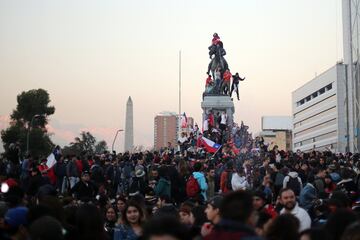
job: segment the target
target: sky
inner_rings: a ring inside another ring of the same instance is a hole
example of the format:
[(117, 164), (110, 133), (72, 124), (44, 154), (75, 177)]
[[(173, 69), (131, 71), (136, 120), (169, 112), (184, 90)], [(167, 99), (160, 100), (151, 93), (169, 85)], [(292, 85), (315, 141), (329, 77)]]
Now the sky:
[[(192, 117), (200, 124), (202, 111), (200, 106), (205, 83), (207, 67), (209, 61), (208, 50), (214, 31), (219, 34), (227, 52), (226, 59), (232, 72), (237, 72), (247, 80), (240, 83), (240, 101), (235, 102), (235, 122), (244, 121), (254, 133), (261, 131), (261, 116), (291, 115), (291, 92), (334, 65), (343, 57), (342, 44), (341, 0), (225, 0), (221, 1), (207, 0), (55, 0), (0, 0), (0, 129), (7, 128), (9, 121), (9, 116), (16, 106), (16, 96), (23, 91), (42, 88), (49, 92), (52, 105), (56, 108), (55, 114), (50, 116), (49, 128), (54, 142), (63, 146), (68, 144), (82, 131), (90, 131), (100, 140), (106, 140), (110, 148), (116, 131), (125, 127), (126, 100), (131, 96), (134, 108), (134, 144), (152, 147), (154, 139), (154, 117), (161, 111), (178, 112), (179, 51), (181, 50), (182, 102), (181, 111)], [(115, 142), (115, 150), (122, 151), (124, 143), (123, 131)]]

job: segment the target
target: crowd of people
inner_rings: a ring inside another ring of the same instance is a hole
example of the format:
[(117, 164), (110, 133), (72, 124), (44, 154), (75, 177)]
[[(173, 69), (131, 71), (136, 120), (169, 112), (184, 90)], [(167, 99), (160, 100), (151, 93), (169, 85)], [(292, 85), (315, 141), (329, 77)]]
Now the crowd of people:
[[(277, 146), (270, 149), (261, 138), (252, 139), (244, 123), (227, 128), (229, 138), (219, 140), (223, 147), (214, 153), (207, 153), (198, 140), (204, 136), (213, 137), (209, 132), (200, 133), (196, 127), (188, 138), (184, 133), (179, 139), (179, 146), (174, 146), (170, 143), (158, 151), (114, 153), (106, 152), (100, 155), (91, 155), (85, 151), (79, 155), (62, 155), (60, 147), (56, 147), (53, 153), (56, 160), (56, 164), (49, 169), (47, 165), (48, 160), (29, 155), (23, 157), (10, 152), (3, 155), (0, 162), (1, 197), (0, 204), (0, 239), (112, 239), (116, 240), (145, 239), (285, 239), (335, 239), (360, 239), (359, 199), (359, 154), (323, 152), (287, 152), (279, 150)], [(215, 129), (220, 126), (214, 123)]]

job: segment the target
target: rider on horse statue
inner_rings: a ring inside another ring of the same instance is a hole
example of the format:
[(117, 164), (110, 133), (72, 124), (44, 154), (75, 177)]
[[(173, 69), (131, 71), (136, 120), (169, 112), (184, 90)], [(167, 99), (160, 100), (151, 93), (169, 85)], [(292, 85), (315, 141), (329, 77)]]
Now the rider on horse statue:
[(214, 73), (215, 69), (219, 68), (221, 72), (221, 77), (224, 72), (228, 67), (226, 60), (224, 59), (224, 55), (226, 55), (226, 53), (223, 47), (223, 44), (219, 37), (217, 33), (213, 33), (212, 45), (208, 48), (209, 50), (209, 54), (211, 61), (208, 66), (208, 69), (207, 74), (210, 74), (210, 70), (212, 74), (214, 79), (215, 79)]
[(219, 37), (217, 33), (215, 33), (213, 34), (212, 45), (208, 48), (209, 50), (209, 56), (211, 60), (213, 58), (211, 57), (215, 54), (220, 53), (221, 57), (222, 56), (226, 55), (226, 51), (223, 48), (223, 44)]

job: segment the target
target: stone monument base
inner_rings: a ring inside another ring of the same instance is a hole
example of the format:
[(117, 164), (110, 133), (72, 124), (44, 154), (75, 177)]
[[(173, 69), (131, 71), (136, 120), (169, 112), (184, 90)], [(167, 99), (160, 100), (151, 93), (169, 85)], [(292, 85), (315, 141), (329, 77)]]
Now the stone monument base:
[(223, 95), (205, 95), (201, 104), (201, 108), (203, 109), (203, 115), (202, 113), (203, 122), (205, 121), (206, 117), (210, 110), (212, 110), (214, 115), (216, 116), (217, 112), (226, 112), (228, 117), (228, 125), (232, 125), (233, 121), (233, 116), (235, 112), (234, 104), (230, 97), (231, 96)]

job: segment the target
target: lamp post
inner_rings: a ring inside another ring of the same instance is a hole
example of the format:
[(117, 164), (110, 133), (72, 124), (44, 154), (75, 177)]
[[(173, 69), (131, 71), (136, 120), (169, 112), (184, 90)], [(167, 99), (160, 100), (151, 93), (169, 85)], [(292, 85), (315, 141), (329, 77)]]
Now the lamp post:
[(119, 129), (118, 131), (117, 129), (112, 145), (112, 153), (114, 150), (114, 146), (118, 133), (124, 131), (123, 129)]
[(29, 153), (29, 140), (30, 130), (33, 124), (34, 119), (37, 118), (42, 117), (46, 117), (46, 115), (44, 114), (35, 114), (32, 118), (28, 127), (27, 136), (27, 151), (25, 152)]

